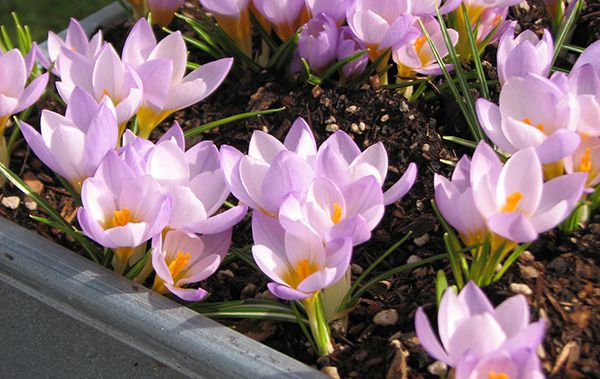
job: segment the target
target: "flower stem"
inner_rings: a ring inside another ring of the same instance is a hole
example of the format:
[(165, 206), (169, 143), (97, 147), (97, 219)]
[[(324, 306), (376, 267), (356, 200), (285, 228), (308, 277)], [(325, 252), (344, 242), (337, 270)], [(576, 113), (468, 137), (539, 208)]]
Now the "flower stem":
[(334, 350), (331, 340), (329, 326), (325, 317), (321, 296), (320, 292), (313, 296), (302, 301), (305, 307), (309, 322), (312, 334), (317, 346), (317, 353), (321, 356), (325, 356), (333, 352)]
[[(1, 163), (7, 167), (9, 167), (9, 159), (6, 141), (3, 135), (1, 136), (0, 137), (0, 163)], [(3, 187), (6, 182), (6, 178), (5, 176), (0, 174), (0, 188)]]

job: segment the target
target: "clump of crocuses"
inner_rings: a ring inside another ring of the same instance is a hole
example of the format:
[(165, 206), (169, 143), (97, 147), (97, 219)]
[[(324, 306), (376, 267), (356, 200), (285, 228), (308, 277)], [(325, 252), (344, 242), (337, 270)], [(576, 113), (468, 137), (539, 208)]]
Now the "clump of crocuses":
[(544, 338), (544, 321), (539, 321), (531, 323), (529, 309), (526, 298), (522, 295), (513, 296), (494, 308), (482, 290), (470, 281), (458, 295), (450, 288), (445, 291), (438, 310), (437, 319), (439, 340), (422, 308), (417, 309), (415, 323), (417, 336), (422, 346), (431, 356), (455, 369), (455, 379), (478, 379), (482, 378), (499, 379), (509, 378), (514, 379), (540, 379), (544, 378), (536, 351)]

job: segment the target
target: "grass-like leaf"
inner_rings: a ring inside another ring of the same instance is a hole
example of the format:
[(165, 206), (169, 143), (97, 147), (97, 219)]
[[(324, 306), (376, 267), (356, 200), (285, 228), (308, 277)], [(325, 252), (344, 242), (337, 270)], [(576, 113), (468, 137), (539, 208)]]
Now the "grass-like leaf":
[(439, 306), (443, 295), (448, 288), (449, 287), (447, 279), (444, 270), (438, 270), (436, 277), (436, 303), (439, 308)]
[(490, 99), (490, 93), (489, 89), (483, 68), (479, 51), (475, 37), (473, 31), (470, 27), (471, 23), (468, 16), (468, 12), (466, 7), (464, 3), (462, 3), (461, 6), (463, 14), (465, 21), (467, 34), (473, 60), (478, 78), (479, 87), (480, 87), (482, 95), (485, 99)]
[(216, 303), (194, 303), (186, 305), (191, 309), (208, 317), (226, 319), (245, 319), (249, 318), (256, 319), (280, 321), (296, 323), (301, 322), (307, 325), (309, 321), (301, 316), (297, 318), (291, 308), (278, 302), (262, 300), (239, 300)]
[(250, 14), (250, 19), (253, 25), (253, 27), (259, 34), (262, 40), (264, 40), (267, 44), (271, 50), (277, 50), (279, 46), (271, 36), (271, 34), (266, 31), (253, 13), (254, 12), (249, 12)]
[(150, 258), (152, 249), (148, 249), (148, 250), (142, 258), (137, 262), (130, 269), (125, 276), (126, 277), (131, 280), (133, 280), (140, 274), (147, 262)]
[(477, 143), (473, 141), (454, 136), (444, 136), (443, 139), (457, 144), (466, 147), (474, 149), (478, 148), (477, 147)]
[(554, 52), (552, 62), (552, 67), (555, 64), (561, 52), (566, 41), (566, 39), (569, 33), (574, 26), (584, 5), (584, 1), (580, 0), (575, 0), (577, 2), (568, 18), (566, 20), (561, 26), (557, 35), (554, 41)]
[(251, 112), (244, 113), (232, 116), (205, 124), (191, 129), (185, 132), (184, 135), (187, 138), (195, 136), (217, 127), (233, 122), (241, 120), (258, 116), (266, 115), (275, 113), (280, 112), (286, 109), (285, 107), (280, 107), (282, 108), (270, 109), (261, 111)]
[(292, 55), (295, 50), (297, 46), (299, 35), (299, 31), (296, 34), (286, 41), (273, 51), (271, 58), (267, 64), (267, 68), (277, 71), (281, 71), (284, 67), (291, 59)]

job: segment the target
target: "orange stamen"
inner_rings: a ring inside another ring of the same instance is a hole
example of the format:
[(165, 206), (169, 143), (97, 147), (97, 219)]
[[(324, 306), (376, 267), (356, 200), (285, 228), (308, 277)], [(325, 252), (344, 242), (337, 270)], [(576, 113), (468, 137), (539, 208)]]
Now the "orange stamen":
[(191, 257), (190, 253), (178, 252), (176, 258), (172, 261), (170, 263), (168, 267), (171, 274), (175, 283), (178, 277), (181, 273), (183, 269), (187, 266)]
[(591, 150), (590, 148), (586, 148), (585, 152), (581, 160), (580, 167), (579, 171), (584, 172), (591, 172), (592, 168), (591, 157)]
[(427, 38), (424, 36), (420, 36), (415, 40), (414, 45), (415, 48), (417, 52), (418, 54), (422, 48), (427, 41)]
[(523, 198), (523, 195), (519, 192), (515, 192), (507, 196), (505, 205), (504, 206), (501, 211), (502, 212), (514, 212), (516, 209), (519, 203)]
[(539, 131), (544, 132), (545, 130), (544, 124), (542, 123), (535, 125), (533, 125), (532, 120), (527, 117), (525, 117), (522, 121), (527, 124), (534, 127), (539, 130)]
[(342, 207), (339, 203), (335, 202), (333, 206), (333, 214), (331, 217), (332, 222), (335, 224), (339, 223), (342, 217)]
[(497, 372), (490, 371), (488, 374), (488, 378), (491, 379), (510, 379), (510, 377), (508, 374), (504, 373), (495, 373)]
[(114, 216), (112, 220), (112, 225), (113, 227), (120, 226), (124, 226), (131, 222), (131, 216), (130, 212), (128, 208), (123, 208), (122, 210), (118, 210), (113, 212)]

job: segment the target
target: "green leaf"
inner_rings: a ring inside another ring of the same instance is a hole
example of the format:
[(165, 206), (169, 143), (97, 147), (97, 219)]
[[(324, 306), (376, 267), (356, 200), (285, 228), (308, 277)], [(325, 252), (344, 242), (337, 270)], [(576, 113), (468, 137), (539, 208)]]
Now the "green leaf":
[(465, 4), (461, 3), (462, 10), (465, 21), (467, 34), (470, 47), (473, 58), (473, 60), (478, 78), (478, 82), (481, 90), (482, 96), (486, 99), (490, 100), (490, 94), (482, 64), (476, 40), (473, 32), (470, 26), (471, 24), (468, 16), (468, 12)]
[(461, 137), (449, 136), (444, 136), (443, 139), (457, 144), (466, 147), (474, 149), (478, 148), (477, 147), (477, 143), (474, 141), (469, 140), (460, 138)]
[(282, 108), (270, 109), (261, 111), (251, 112), (244, 113), (232, 116), (205, 124), (189, 130), (184, 133), (184, 136), (187, 138), (201, 134), (207, 131), (220, 126), (233, 122), (253, 117), (267, 115), (275, 113), (280, 112), (286, 109), (285, 107), (280, 107)]
[(149, 249), (143, 257), (137, 262), (135, 264), (127, 273), (126, 275), (125, 275), (128, 279), (133, 280), (140, 274), (146, 264), (148, 260), (151, 256), (152, 249)]
[(439, 307), (442, 297), (444, 293), (447, 289), (448, 287), (448, 283), (444, 270), (438, 270), (436, 277), (436, 303), (438, 307)]
[(309, 321), (301, 317), (298, 319), (294, 313), (289, 307), (277, 302), (262, 300), (238, 300), (216, 303), (193, 303), (186, 305), (191, 309), (209, 317), (227, 319), (244, 319), (249, 318), (256, 319), (280, 321), (296, 323), (300, 321), (307, 325)]
[(327, 69), (323, 74), (321, 78), (323, 81), (328, 79), (339, 70), (341, 70), (345, 65), (354, 61), (361, 57), (369, 52), (369, 50), (365, 49), (336, 62)]
[(558, 34), (554, 40), (554, 53), (552, 61), (552, 65), (553, 67), (558, 58), (562, 50), (568, 36), (571, 30), (574, 26), (584, 5), (584, 1), (576, 0), (577, 2), (574, 7), (572, 12), (566, 20), (561, 26), (559, 30)]

